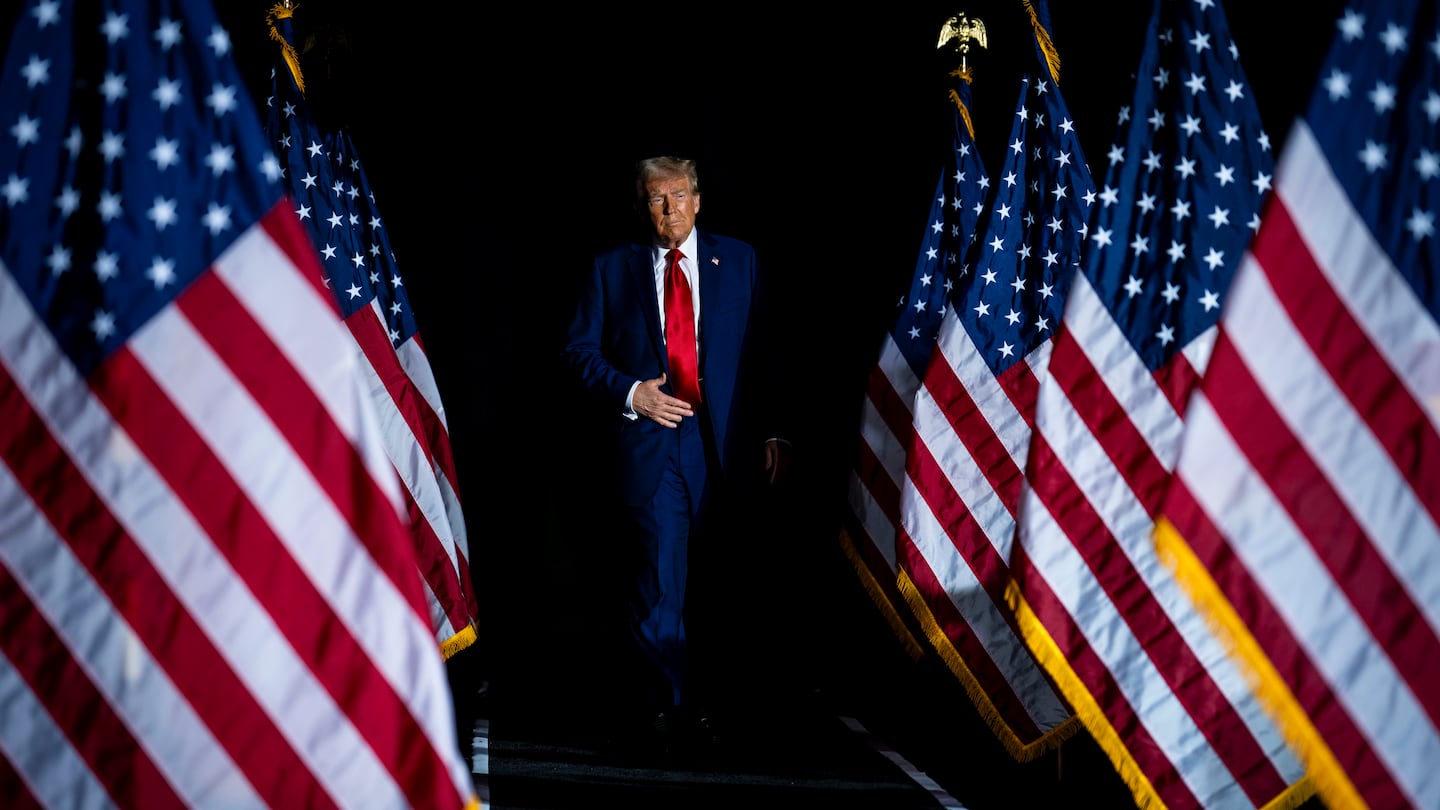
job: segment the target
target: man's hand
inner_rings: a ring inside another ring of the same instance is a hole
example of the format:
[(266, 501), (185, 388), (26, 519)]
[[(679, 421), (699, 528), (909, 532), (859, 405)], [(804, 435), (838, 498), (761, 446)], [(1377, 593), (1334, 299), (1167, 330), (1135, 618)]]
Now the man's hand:
[(773, 485), (781, 482), (788, 474), (792, 462), (790, 443), (782, 439), (768, 439), (765, 445), (765, 468), (768, 482)]
[(672, 428), (678, 427), (682, 419), (694, 415), (693, 409), (684, 401), (663, 392), (660, 388), (666, 381), (666, 376), (662, 373), (660, 377), (642, 381), (636, 389), (632, 398), (632, 406), (635, 412), (664, 426)]

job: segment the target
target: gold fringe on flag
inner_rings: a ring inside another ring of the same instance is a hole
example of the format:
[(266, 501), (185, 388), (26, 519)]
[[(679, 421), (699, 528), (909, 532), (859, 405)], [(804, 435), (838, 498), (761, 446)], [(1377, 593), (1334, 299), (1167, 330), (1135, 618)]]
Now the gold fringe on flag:
[(1048, 32), (1039, 20), (1031, 0), (1023, 0), (1026, 9), (1030, 17), (1037, 41), (1045, 57), (1053, 78), (1058, 86), (1059, 80), (1060, 58)]
[(278, 20), (293, 18), (294, 7), (286, 0), (273, 6), (267, 14), (266, 20), (268, 27), (269, 37), (281, 46), (283, 56), (302, 95), (304, 94), (305, 88), (298, 55), (293, 46), (279, 32), (276, 24)]

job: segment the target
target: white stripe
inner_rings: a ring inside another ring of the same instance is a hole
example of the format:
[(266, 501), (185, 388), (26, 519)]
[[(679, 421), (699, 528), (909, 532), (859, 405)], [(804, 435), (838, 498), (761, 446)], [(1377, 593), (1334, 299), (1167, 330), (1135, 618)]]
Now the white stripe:
[[(1417, 807), (1440, 807), (1440, 735), (1363, 624), (1355, 616), (1347, 598), (1315, 556), (1265, 482), (1252, 468), (1212, 409), (1203, 391), (1196, 391), (1187, 414), (1188, 437), (1177, 463), (1177, 472), (1265, 597), (1287, 624), (1298, 644), (1329, 684), (1368, 743)], [(1242, 300), (1239, 288), (1232, 288), (1232, 303)], [(1251, 272), (1242, 266), (1236, 283)]]
[(845, 726), (864, 740), (872, 749), (891, 762), (908, 778), (927, 791), (942, 810), (966, 810), (965, 806), (951, 795), (940, 785), (887, 744), (877, 738), (856, 719), (849, 717), (839, 718)]
[(1019, 537), (1028, 555), (1037, 562), (1056, 597), (1075, 620), (1086, 640), (1114, 677), (1123, 696), (1165, 757), (1175, 766), (1180, 777), (1205, 807), (1253, 807), (1236, 780), (1218, 757), (1184, 706), (1180, 704), (1142, 645), (1125, 629), (1126, 622), (1074, 547), (1067, 543), (1047, 543), (1044, 550), (1034, 545), (1036, 537), (1056, 537), (1061, 533), (1046, 509), (1039, 508), (1027, 513)]
[(902, 510), (906, 531), (931, 569), (944, 593), (969, 625), (972, 637), (982, 646), (1016, 694), (1030, 719), (1044, 732), (1069, 719), (1069, 712), (1023, 641), (1015, 634), (1006, 618), (1009, 608), (995, 603), (978, 579), (967, 558), (961, 555), (947, 532), (947, 527), (940, 524), (926, 502), (920, 497), (913, 482), (908, 478), (902, 490)]
[[(0, 655), (0, 756), (11, 762), (22, 781), (42, 806), (78, 810), (100, 810), (114, 806), (104, 787), (71, 745), (63, 731), (53, 724), (52, 717), (4, 655)], [(19, 797), (12, 795), (4, 798), (17, 803)]]
[(252, 316), (273, 338), (275, 343), (310, 386), (340, 430), (360, 449), (367, 469), (399, 513), (403, 513), (402, 495), (391, 463), (378, 443), (356, 441), (375, 419), (370, 408), (356, 408), (353, 394), (358, 364), (352, 351), (337, 352), (335, 347), (351, 345), (353, 340), (337, 314), (334, 299), (324, 297), (295, 269), (291, 258), (256, 226), (239, 238), (214, 263), (215, 272)]
[[(1243, 275), (1234, 282), (1235, 301), (1227, 307), (1224, 326), (1262, 390), (1326, 478), (1390, 568), (1407, 589), (1434, 634), (1440, 622), (1440, 529), (1369, 427), (1314, 356), (1258, 268), (1255, 258), (1248, 254), (1242, 260)], [(1368, 275), (1385, 275), (1381, 264), (1365, 268)]]
[[(425, 352), (412, 338), (401, 343), (395, 350), (401, 366), (405, 371), (407, 376), (416, 389), (426, 401), (448, 433), (448, 420), (434, 376), (432, 367)], [(372, 299), (372, 305), (377, 306), (376, 299)], [(386, 322), (381, 318), (382, 327)]]
[[(1105, 526), (1110, 545), (1121, 550), (1165, 617), (1245, 724), (1276, 768), (1291, 783), (1303, 772), (1226, 649), (1156, 553), (1152, 536), (1153, 520), (1103, 448), (1058, 385), (1042, 386), (1036, 427), (1052, 447), (1058, 461)], [(1054, 519), (1048, 507), (1028, 486), (1022, 500), (1021, 532), (1031, 562), (1057, 593), (1066, 587), (1074, 545)], [(1111, 624), (1110, 605), (1076, 599), (1080, 612), (1071, 612), (1072, 619), (1089, 635), (1124, 634), (1139, 647), (1127, 623)], [(1114, 660), (1102, 654), (1101, 658), (1119, 681), (1127, 660)], [(1143, 703), (1135, 708), (1142, 721), (1147, 710)], [(1093, 580), (1096, 576), (1086, 567), (1079, 575)], [(1094, 612), (1083, 609), (1091, 603), (1106, 610)], [(1164, 395), (1152, 386), (1150, 395), (1164, 400)], [(1134, 583), (1111, 583), (1113, 587), (1130, 588)], [(1175, 762), (1177, 769), (1185, 769), (1183, 759)], [(1140, 677), (1150, 677), (1149, 671), (1141, 671)]]
[[(1106, 387), (1116, 398), (1151, 453), (1167, 471), (1172, 468), (1183, 426), (1182, 418), (1156, 383), (1153, 375), (1096, 294), (1087, 276), (1082, 273), (1077, 275), (1067, 296), (1064, 325), (1090, 364), (1102, 378)], [(1042, 390), (1056, 388), (1047, 384)]]
[[(438, 652), (432, 636), (382, 570), (378, 569), (330, 498), (261, 410), (187, 322), (173, 308), (160, 312), (130, 341), (135, 354), (208, 445), (377, 668), (422, 722), (428, 717), (414, 708), (440, 703), (424, 694), (428, 685), (414, 677)], [(288, 737), (343, 804), (382, 797), (403, 803), (403, 794), (347, 718), (274, 627), (261, 604), (225, 604), (210, 621), (228, 620), (229, 628), (211, 627), (211, 636), (237, 651), (231, 662)], [(195, 591), (191, 601), (211, 600), (233, 574), (226, 568), (225, 579), (201, 587), (194, 570), (174, 570), (175, 587)], [(148, 538), (174, 529), (157, 525), (141, 532)], [(247, 639), (263, 627), (268, 631), (262, 638)], [(204, 604), (191, 606), (192, 612), (209, 608)], [(237, 621), (244, 612), (256, 614)]]
[(1416, 400), (1424, 404), (1433, 428), (1440, 430), (1440, 327), (1378, 244), (1336, 180), (1305, 121), (1296, 120), (1276, 173), (1276, 191), (1289, 209), (1317, 264), (1367, 333), (1371, 342), (1406, 384)]
[[(5, 465), (0, 465), (0, 556), (66, 646), (50, 655), (73, 657), (179, 795), (194, 806), (253, 806), (261, 801), (249, 783), (122, 616), (113, 610), (113, 603), (36, 507)], [(122, 433), (91, 402), (87, 408), (72, 413), (74, 423), (63, 426), (67, 433), (97, 436), (113, 431), (110, 449), (117, 466), (133, 468), (127, 482), (143, 489), (151, 471), (129, 447)], [(20, 747), (46, 756), (59, 755), (68, 769), (57, 773), (39, 765), (48, 778), (89, 781), (89, 775), (68, 768), (88, 766), (70, 760), (69, 742), (62, 752), (45, 743), (54, 729), (48, 723), (27, 729), (43, 736), (26, 740), (26, 729), (5, 724), (3, 736), (19, 735)], [(89, 392), (75, 391), (81, 399)], [(86, 729), (72, 729), (84, 736)]]

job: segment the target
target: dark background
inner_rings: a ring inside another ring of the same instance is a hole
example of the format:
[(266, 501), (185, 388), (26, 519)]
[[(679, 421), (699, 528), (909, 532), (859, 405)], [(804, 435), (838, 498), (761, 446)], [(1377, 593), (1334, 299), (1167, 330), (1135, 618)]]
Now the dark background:
[[(542, 691), (605, 682), (607, 535), (595, 493), (586, 421), (578, 416), (557, 360), (572, 295), (592, 253), (631, 233), (630, 170), (636, 159), (665, 152), (698, 159), (704, 203), (699, 226), (751, 241), (777, 280), (800, 356), (784, 395), (806, 416), (794, 439), (802, 461), (775, 526), (742, 539), (755, 567), (733, 582), (736, 609), (750, 614), (767, 641), (822, 673), (864, 642), (852, 601), (859, 591), (836, 545), (864, 383), (898, 299), (908, 288), (937, 176), (953, 135), (948, 72), (960, 64), (952, 44), (936, 49), (941, 24), (960, 10), (988, 26), (988, 49), (971, 48), (974, 127), (992, 177), (999, 171), (1022, 75), (1037, 65), (1028, 14), (1020, 0), (864, 5), (774, 4), (769, 15), (748, 4), (699, 3), (669, 7), (559, 6), (551, 4), (367, 3), (309, 0), (296, 8), (309, 101), (319, 116), (350, 129), (372, 182), (447, 408), (482, 612), (478, 656), (499, 690), (508, 684)], [(1098, 182), (1121, 105), (1129, 103), (1150, 2), (1051, 3), (1051, 32), (1061, 57), (1060, 84)], [(1277, 151), (1311, 87), (1342, 4), (1330, 1), (1302, 4), (1226, 3), (1233, 35)], [(265, 3), (220, 3), (243, 60), (266, 66), (274, 50), (264, 36)]]

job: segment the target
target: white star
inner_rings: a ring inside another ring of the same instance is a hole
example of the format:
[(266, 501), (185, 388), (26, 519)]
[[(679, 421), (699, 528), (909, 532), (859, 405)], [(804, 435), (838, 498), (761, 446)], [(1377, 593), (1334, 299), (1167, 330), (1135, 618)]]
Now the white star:
[(1199, 74), (1191, 73), (1185, 83), (1187, 87), (1193, 95), (1197, 95), (1205, 91), (1206, 85), (1206, 76)]
[(996, 281), (996, 273), (992, 266), (991, 268), (987, 268), (987, 271), (982, 276), (987, 286)]
[(1258, 174), (1256, 178), (1251, 182), (1256, 188), (1258, 193), (1262, 194), (1271, 188), (1271, 175), (1262, 172)]
[(60, 209), (62, 220), (66, 219), (78, 209), (80, 198), (80, 193), (72, 187), (67, 185), (63, 188), (55, 200), (56, 207)]
[(177, 204), (176, 200), (170, 200), (157, 196), (146, 216), (155, 223), (156, 229), (162, 231), (170, 225), (174, 224), (178, 221)]
[(38, 85), (48, 83), (50, 61), (40, 59), (38, 55), (32, 54), (29, 61), (21, 70), (22, 76), (26, 79), (27, 87), (33, 89)]
[(158, 82), (156, 88), (152, 91), (151, 96), (157, 103), (162, 111), (167, 110), (180, 101), (180, 82), (162, 77)]
[(118, 254), (102, 250), (97, 255), (93, 267), (93, 272), (99, 281), (105, 282), (114, 278), (118, 275), (119, 269)]
[(1434, 234), (1434, 218), (1433, 213), (1414, 208), (1411, 215), (1406, 222), (1406, 226), (1415, 240), (1419, 241)]
[(1427, 96), (1422, 105), (1427, 117), (1432, 124), (1440, 120), (1440, 94), (1434, 91), (1430, 91)]
[(1118, 202), (1118, 191), (1107, 184), (1098, 196), (1105, 207)]
[(1053, 295), (1053, 286), (1047, 282), (1039, 288), (1038, 292), (1042, 298), (1047, 299)]
[(360, 297), (363, 291), (358, 285), (352, 282), (352, 286), (346, 290), (352, 300)]
[(1016, 325), (1020, 322), (1022, 318), (1021, 314), (1012, 309), (1007, 314), (1005, 318), (1010, 325)]
[(1003, 357), (1010, 358), (1013, 354), (1013, 345), (1007, 341), (997, 348), (999, 352)]
[(39, 121), (22, 113), (16, 124), (12, 126), (11, 131), (18, 145), (22, 148), (31, 143), (39, 142)]
[(108, 103), (114, 103), (128, 94), (125, 78), (120, 75), (107, 72), (104, 76), (99, 89), (100, 94), (105, 97)]
[(941, 233), (943, 229), (943, 220), (937, 220), (931, 225), (933, 233)]
[(112, 45), (120, 39), (128, 36), (128, 16), (110, 12), (101, 27), (101, 31), (108, 41)]
[(1110, 164), (1112, 165), (1124, 162), (1124, 149), (1118, 145), (1112, 145), (1107, 156)]
[(210, 152), (204, 159), (204, 163), (210, 167), (214, 176), (218, 177), (233, 169), (235, 165), (234, 156), (234, 146), (216, 144), (212, 145)]
[(1167, 324), (1160, 327), (1155, 336), (1164, 346), (1174, 341), (1174, 328)]
[(1157, 86), (1162, 89), (1168, 86), (1169, 78), (1169, 71), (1162, 67), (1157, 69), (1157, 73), (1152, 79)]
[(1229, 209), (1222, 209), (1217, 203), (1212, 212), (1207, 218), (1211, 220), (1213, 224), (1216, 228), (1229, 224), (1228, 213), (1229, 215)]
[(38, 3), (32, 13), (36, 17), (38, 24), (38, 28), (42, 30), (50, 25), (58, 23), (59, 18), (58, 9), (59, 5), (58, 0), (45, 0), (42, 2)]
[(52, 275), (58, 277), (71, 268), (71, 252), (62, 245), (57, 243), (46, 258), (44, 263), (50, 270)]
[(1130, 244), (1131, 249), (1138, 255), (1142, 255), (1148, 252), (1148, 238), (1137, 233), (1135, 237)]
[(163, 136), (157, 138), (156, 144), (149, 154), (150, 158), (154, 161), (159, 171), (163, 171), (179, 162), (179, 141), (165, 139)]
[(226, 55), (230, 50), (230, 42), (228, 33), (217, 24), (212, 30), (211, 34), (207, 37), (206, 41), (216, 55)]
[[(1002, 204), (995, 209), (996, 212), (1002, 220), (1010, 218), (1010, 206), (1007, 204)], [(997, 245), (997, 250), (999, 249)]]
[(1153, 212), (1156, 206), (1157, 196), (1147, 193), (1142, 193), (1141, 197), (1137, 202), (1137, 207), (1147, 213)]
[(1007, 185), (1007, 187), (1013, 188), (1016, 183), (1016, 176), (1014, 172), (1010, 171), (1002, 178)]
[(990, 246), (996, 253), (1003, 251), (1003, 239), (997, 234), (994, 239), (990, 242)]
[(1037, 317), (1035, 325), (1037, 332), (1043, 332), (1048, 330), (1048, 320), (1044, 317)]
[(1341, 71), (1338, 67), (1333, 69), (1330, 75), (1322, 82), (1332, 102), (1350, 96), (1350, 74)]
[(1394, 54), (1407, 49), (1407, 41), (1408, 31), (1391, 21), (1378, 37), (1384, 45), (1388, 54)]
[(1234, 181), (1234, 168), (1222, 164), (1219, 170), (1213, 174), (1218, 180), (1222, 188), (1229, 183)]
[(1213, 272), (1224, 264), (1223, 251), (1217, 251), (1214, 247), (1210, 247), (1206, 255), (1203, 260)]
[(338, 212), (333, 212), (331, 216), (327, 220), (332, 228), (343, 224), (342, 218)]
[(1187, 115), (1184, 121), (1181, 125), (1181, 129), (1189, 136), (1192, 136), (1201, 130), (1199, 119), (1192, 115)]
[(1143, 163), (1150, 171), (1154, 171), (1161, 167), (1161, 158), (1157, 153), (1150, 151)]
[(1239, 83), (1232, 79), (1226, 87), (1225, 92), (1232, 102), (1237, 100), (1245, 94), (1243, 88)]
[(238, 107), (237, 93), (236, 88), (217, 83), (212, 86), (211, 94), (206, 98), (206, 105), (212, 109), (217, 115), (224, 115)]
[(1168, 280), (1162, 292), (1162, 296), (1168, 303), (1174, 303), (1180, 296), (1180, 292), (1178, 286)]
[(1187, 201), (1177, 200), (1170, 210), (1174, 215), (1176, 220), (1180, 221), (1189, 217), (1190, 213), (1190, 203)]
[(107, 131), (102, 134), (99, 150), (107, 164), (111, 163), (125, 154), (124, 135)]
[(989, 314), (989, 307), (987, 303), (982, 302), (972, 309), (977, 313), (977, 317), (983, 317)]
[(1128, 279), (1124, 286), (1125, 291), (1127, 292), (1128, 296), (1132, 298), (1142, 292), (1143, 282), (1139, 279), (1132, 275)]
[(294, 210), (298, 218), (303, 221), (311, 218), (311, 211), (310, 207), (303, 204)]
[(1422, 148), (1419, 156), (1415, 159), (1414, 164), (1415, 170), (1423, 179), (1428, 180), (1433, 179), (1440, 171), (1440, 157), (1435, 153)]
[(1164, 126), (1165, 118), (1165, 114), (1161, 111), (1157, 109), (1147, 118), (1152, 130), (1158, 130)]
[(146, 277), (152, 280), (156, 289), (158, 290), (175, 281), (174, 265), (173, 261), (163, 259), (157, 256), (150, 267), (146, 272)]
[(1014, 281), (1012, 281), (1010, 285), (1017, 294), (1023, 292), (1026, 286), (1026, 282), (1024, 278), (1017, 275)]
[(1112, 242), (1112, 230), (1104, 228), (1099, 228), (1091, 238), (1101, 247), (1109, 246)]
[(211, 202), (203, 218), (203, 222), (212, 235), (217, 235), (231, 226), (231, 212), (228, 206), (223, 207)]
[(121, 196), (116, 193), (106, 190), (101, 192), (97, 210), (103, 222), (107, 223), (111, 221), (122, 213)]
[(1176, 263), (1185, 258), (1186, 252), (1186, 246), (1176, 241), (1172, 241), (1167, 253), (1172, 263)]
[(97, 341), (103, 342), (115, 333), (115, 323), (113, 315), (97, 308), (90, 324), (91, 331), (95, 334)]
[(276, 181), (283, 175), (283, 171), (273, 154), (266, 154), (260, 164), (260, 168), (264, 177), (272, 182)]
[(1378, 144), (1367, 138), (1365, 146), (1358, 154), (1359, 158), (1369, 172), (1373, 173), (1378, 170), (1386, 167), (1388, 163), (1385, 146)]
[(1227, 122), (1221, 130), (1221, 136), (1227, 144), (1231, 143), (1239, 138), (1239, 131), (1237, 126), (1233, 123)]
[(160, 45), (162, 51), (167, 51), (179, 42), (181, 37), (181, 27), (179, 22), (168, 19), (162, 19), (153, 36)]
[(1189, 44), (1199, 53), (1210, 48), (1209, 35), (1198, 32), (1189, 40)]
[(1176, 165), (1175, 170), (1184, 178), (1189, 178), (1195, 174), (1195, 160), (1187, 157), (1185, 157)]
[(1206, 290), (1200, 299), (1201, 306), (1208, 312), (1219, 307), (1218, 293), (1211, 290)]
[(1337, 27), (1346, 41), (1353, 41), (1364, 35), (1365, 16), (1352, 10), (1347, 10), (1342, 19), (1337, 22)]
[(357, 252), (351, 259), (351, 260), (357, 268), (364, 266), (364, 257), (361, 253)]

